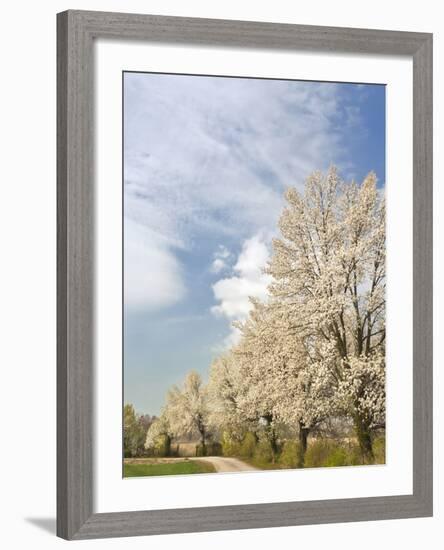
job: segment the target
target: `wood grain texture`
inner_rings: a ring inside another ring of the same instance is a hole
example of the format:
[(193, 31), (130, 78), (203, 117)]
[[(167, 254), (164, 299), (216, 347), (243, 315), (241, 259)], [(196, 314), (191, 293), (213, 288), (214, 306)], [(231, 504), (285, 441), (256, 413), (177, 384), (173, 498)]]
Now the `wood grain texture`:
[(58, 353), (57, 376), (58, 397), (57, 402), (58, 467), (57, 478), (57, 533), (64, 538), (72, 538), (92, 513), (92, 438), (93, 416), (92, 406), (93, 386), (93, 273), (94, 247), (93, 190), (92, 63), (92, 42), (75, 16), (69, 13), (58, 15), (58, 261)]
[(414, 55), (428, 35), (423, 33), (332, 27), (313, 26), (229, 20), (222, 20), (137, 14), (78, 11), (72, 11), (85, 29), (95, 37), (108, 38), (136, 39), (153, 42), (199, 44), (228, 47), (233, 46), (240, 47), (290, 49), (321, 51), (400, 55)]
[(387, 497), (276, 503), (163, 510), (95, 514), (85, 523), (73, 539), (85, 539), (109, 537), (152, 535), (170, 533), (203, 532), (219, 530), (247, 529), (317, 524), (420, 517), (427, 515), (422, 504), (412, 495)]
[[(57, 187), (58, 193), (57, 334), (58, 338), (57, 365), (57, 534), (66, 539), (76, 539), (236, 529), (428, 516), (432, 514), (432, 79), (432, 35), (425, 33), (339, 28), (97, 12), (69, 11), (58, 14), (58, 106)], [(165, 43), (202, 44), (214, 46), (412, 56), (413, 60), (414, 116), (413, 172), (414, 176), (413, 248), (414, 256), (413, 396), (414, 402), (413, 435), (413, 457), (414, 463), (413, 494), (387, 497), (332, 500), (98, 514), (93, 514), (93, 429), (94, 283), (93, 80), (93, 41), (97, 38), (133, 39)]]
[(67, 141), (66, 137), (67, 115), (67, 26), (67, 17), (59, 17), (57, 23), (57, 532), (62, 536), (67, 536), (65, 526), (68, 521), (66, 506), (68, 499), (68, 467), (66, 451), (68, 447), (67, 434), (67, 296), (67, 170)]
[(431, 516), (433, 505), (433, 303), (433, 142), (433, 56), (432, 37), (429, 36), (413, 56), (413, 238), (413, 463), (414, 473), (413, 477), (414, 493), (421, 500)]

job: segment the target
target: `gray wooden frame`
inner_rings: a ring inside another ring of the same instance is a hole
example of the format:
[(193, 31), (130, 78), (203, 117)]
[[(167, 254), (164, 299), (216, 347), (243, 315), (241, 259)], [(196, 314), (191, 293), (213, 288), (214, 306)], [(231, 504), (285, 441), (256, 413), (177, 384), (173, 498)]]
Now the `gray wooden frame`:
[[(74, 539), (237, 529), (432, 516), (432, 152), (432, 34), (235, 21), (80, 11), (67, 11), (57, 15), (58, 82), (57, 127), (58, 234), (57, 293), (58, 297), (57, 406), (57, 532), (60, 537)], [(413, 300), (413, 495), (179, 509), (107, 513), (93, 513), (93, 331), (94, 277), (93, 92), (93, 41), (102, 37), (143, 40), (153, 42), (195, 44), (257, 48), (341, 52), (408, 56), (413, 59), (413, 196), (414, 295)]]

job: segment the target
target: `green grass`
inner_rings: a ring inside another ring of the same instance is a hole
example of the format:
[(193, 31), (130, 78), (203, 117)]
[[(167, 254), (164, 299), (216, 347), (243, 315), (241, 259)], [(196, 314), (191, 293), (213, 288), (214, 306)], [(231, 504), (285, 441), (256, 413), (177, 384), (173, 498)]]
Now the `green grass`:
[(259, 459), (256, 457), (245, 457), (239, 456), (238, 458), (244, 462), (259, 469), (266, 470), (276, 470), (288, 468), (284, 466), (277, 461), (275, 463), (269, 462)]
[(138, 477), (149, 476), (172, 475), (198, 474), (201, 473), (214, 473), (215, 470), (212, 464), (196, 460), (186, 460), (186, 461), (167, 463), (145, 464), (124, 464), (124, 477)]

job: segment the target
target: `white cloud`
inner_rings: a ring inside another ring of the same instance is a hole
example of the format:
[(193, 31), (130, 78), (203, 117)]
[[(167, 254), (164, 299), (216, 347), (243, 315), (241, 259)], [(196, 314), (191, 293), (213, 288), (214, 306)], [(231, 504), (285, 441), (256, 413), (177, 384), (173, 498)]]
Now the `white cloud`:
[(264, 239), (261, 235), (257, 235), (244, 242), (242, 249), (242, 251), (234, 268), (238, 272), (244, 277), (257, 282), (263, 282), (269, 279), (269, 277), (264, 275), (262, 271), (266, 264), (269, 258), (269, 251)]
[(231, 255), (231, 253), (226, 246), (222, 245), (219, 245), (215, 253), (214, 252), (214, 257), (224, 259), (228, 259)]
[(241, 235), (245, 238), (261, 228), (274, 226), (277, 212), (281, 209), (283, 191), (288, 186), (301, 184), (311, 170), (326, 167), (340, 155), (340, 136), (335, 127), (339, 98), (335, 84), (167, 75), (131, 74), (125, 74), (125, 194), (139, 201), (149, 202), (158, 214), (149, 222), (152, 227), (162, 216), (162, 230), (192, 240), (197, 230), (219, 235)]
[(214, 259), (209, 270), (213, 273), (217, 274), (224, 270), (228, 267), (226, 262), (222, 259), (221, 258), (218, 258)]
[(164, 238), (151, 232), (141, 225), (129, 219), (125, 219), (124, 271), (124, 283), (125, 305), (131, 309), (149, 309), (153, 310), (171, 305), (182, 299), (185, 294), (185, 289), (181, 275), (181, 268)]
[(219, 354), (223, 353), (232, 348), (238, 344), (241, 338), (241, 334), (239, 330), (235, 327), (231, 326), (230, 331), (226, 337), (219, 343), (212, 348), (215, 354)]
[[(132, 267), (126, 269), (125, 301), (146, 308), (159, 307), (173, 303), (185, 292), (177, 250), (190, 251), (203, 239), (208, 242), (240, 242), (261, 231), (272, 232), (283, 204), (283, 190), (290, 185), (300, 185), (311, 170), (327, 167), (332, 161), (338, 162), (343, 154), (337, 120), (341, 99), (336, 84), (125, 73), (124, 164), (124, 194), (126, 219), (136, 224), (144, 235), (142, 251), (139, 236), (134, 244), (126, 227), (126, 255)], [(243, 282), (221, 284), (216, 292), (231, 293), (261, 292), (259, 279), (239, 277)], [(221, 255), (212, 257), (211, 272), (221, 274), (230, 270), (231, 261), (221, 248)], [(245, 311), (245, 302), (241, 305), (234, 299), (226, 300), (221, 308), (234, 313), (239, 308)], [(147, 286), (147, 270), (151, 286)], [(136, 258), (143, 253), (146, 258)]]
[[(241, 252), (233, 269), (233, 276), (219, 280), (212, 286), (215, 299), (220, 303), (212, 308), (213, 314), (225, 317), (231, 321), (246, 319), (251, 307), (250, 297), (266, 300), (268, 293), (267, 288), (271, 281), (271, 277), (262, 272), (269, 258), (269, 249), (264, 238), (261, 234), (257, 234), (243, 243)], [(238, 335), (237, 329), (232, 327), (229, 335), (224, 341), (224, 346), (228, 347), (237, 341)]]
[(213, 255), (213, 261), (210, 267), (210, 272), (217, 274), (229, 268), (229, 259), (231, 258), (231, 254), (229, 250), (223, 245), (219, 245), (217, 249)]

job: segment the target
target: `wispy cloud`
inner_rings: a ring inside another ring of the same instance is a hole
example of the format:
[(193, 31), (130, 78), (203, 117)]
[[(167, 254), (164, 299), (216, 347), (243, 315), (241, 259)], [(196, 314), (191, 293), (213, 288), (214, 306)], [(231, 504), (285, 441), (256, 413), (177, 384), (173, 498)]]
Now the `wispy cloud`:
[[(283, 202), (283, 190), (290, 185), (300, 185), (311, 170), (325, 167), (345, 156), (338, 120), (341, 98), (336, 84), (142, 74), (127, 73), (125, 77), (125, 145), (124, 187), (125, 207), (125, 302), (134, 307), (149, 308), (167, 306), (183, 298), (186, 288), (177, 250), (190, 251), (202, 239), (215, 243), (235, 239), (239, 242), (261, 231), (272, 231)], [(212, 273), (222, 273), (230, 266), (226, 258), (220, 256), (210, 259)], [(222, 308), (238, 307), (226, 300)], [(227, 291), (232, 282), (217, 288)]]
[(222, 272), (229, 268), (229, 263), (232, 255), (228, 249), (223, 245), (219, 245), (217, 249), (213, 254), (213, 260), (210, 267), (210, 271), (215, 274)]
[(185, 290), (181, 274), (182, 269), (167, 241), (157, 234), (152, 232), (146, 227), (130, 219), (125, 219), (124, 258), (125, 267), (124, 278), (124, 286), (125, 306), (131, 310), (152, 310), (170, 306), (183, 298)]

